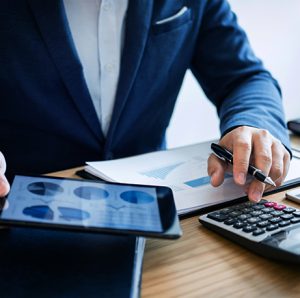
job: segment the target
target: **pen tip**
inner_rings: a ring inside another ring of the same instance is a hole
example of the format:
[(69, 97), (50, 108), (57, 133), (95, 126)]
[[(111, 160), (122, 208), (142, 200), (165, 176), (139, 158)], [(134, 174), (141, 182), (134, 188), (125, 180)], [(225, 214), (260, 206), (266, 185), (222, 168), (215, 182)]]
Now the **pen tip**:
[(265, 180), (266, 183), (272, 186), (276, 187), (276, 185), (270, 177), (267, 177)]

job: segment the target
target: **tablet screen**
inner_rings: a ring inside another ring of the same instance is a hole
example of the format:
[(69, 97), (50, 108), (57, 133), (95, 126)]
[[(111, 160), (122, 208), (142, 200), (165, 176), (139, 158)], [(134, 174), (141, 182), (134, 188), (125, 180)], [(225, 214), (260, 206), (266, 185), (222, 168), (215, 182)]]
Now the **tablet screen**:
[(85, 227), (133, 230), (161, 232), (162, 228), (156, 191), (155, 187), (133, 186), (113, 184), (109, 184), (98, 182), (40, 177), (16, 176), (12, 185), (11, 190), (1, 214), (1, 219), (25, 222), (46, 223), (66, 226), (67, 225)]

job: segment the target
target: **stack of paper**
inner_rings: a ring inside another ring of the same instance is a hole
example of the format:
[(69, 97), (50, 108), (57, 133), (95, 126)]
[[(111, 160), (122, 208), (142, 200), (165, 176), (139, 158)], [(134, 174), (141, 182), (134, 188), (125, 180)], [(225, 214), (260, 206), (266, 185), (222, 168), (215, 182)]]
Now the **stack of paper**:
[[(105, 180), (123, 183), (169, 186), (173, 191), (177, 210), (179, 215), (186, 214), (199, 209), (245, 196), (243, 187), (235, 185), (231, 175), (227, 175), (222, 186), (215, 188), (210, 185), (210, 178), (207, 174), (207, 160), (211, 152), (210, 146), (211, 142), (206, 142), (163, 151), (160, 151), (131, 157), (108, 161), (87, 162), (86, 171)], [(300, 160), (295, 159), (292, 164), (290, 174), (287, 178), (289, 180), (300, 176)]]

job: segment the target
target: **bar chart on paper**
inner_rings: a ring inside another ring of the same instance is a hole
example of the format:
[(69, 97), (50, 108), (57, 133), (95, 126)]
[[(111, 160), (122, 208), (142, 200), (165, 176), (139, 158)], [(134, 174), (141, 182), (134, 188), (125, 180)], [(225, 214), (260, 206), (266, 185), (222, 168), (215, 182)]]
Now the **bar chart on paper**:
[[(145, 154), (133, 157), (116, 160), (100, 162), (88, 162), (86, 169), (89, 172), (105, 179), (118, 182), (169, 186), (173, 191), (178, 214), (184, 214), (199, 208), (224, 201), (224, 197), (229, 198), (245, 195), (242, 187), (233, 186), (231, 175), (226, 175), (225, 184), (220, 188), (215, 188), (210, 185), (210, 178), (207, 173), (207, 161), (208, 157), (211, 153), (210, 148), (210, 142), (181, 147), (169, 150)], [(226, 187), (229, 183), (230, 187)]]
[[(169, 186), (173, 191), (178, 214), (185, 214), (195, 210), (245, 196), (245, 192), (243, 187), (234, 184), (231, 174), (225, 175), (224, 183), (219, 187), (215, 188), (210, 185), (210, 178), (207, 173), (207, 160), (211, 152), (210, 146), (211, 142), (206, 142), (187, 146), (125, 158), (110, 161), (88, 162), (85, 170), (105, 180), (127, 183), (138, 184)], [(286, 180), (290, 180), (299, 176), (300, 160), (294, 159), (291, 164), (290, 172)], [(248, 176), (249, 181), (254, 177)]]

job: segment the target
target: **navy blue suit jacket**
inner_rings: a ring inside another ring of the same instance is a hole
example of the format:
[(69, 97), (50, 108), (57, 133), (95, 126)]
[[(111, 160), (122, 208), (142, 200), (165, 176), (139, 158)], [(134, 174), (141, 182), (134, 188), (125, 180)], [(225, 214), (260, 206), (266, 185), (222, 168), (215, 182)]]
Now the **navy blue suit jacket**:
[[(161, 148), (165, 134), (186, 69), (191, 69), (208, 97), (216, 105), (221, 121), (221, 130), (222, 134), (238, 125), (249, 125), (267, 129), (288, 146), (279, 88), (276, 82), (264, 68), (260, 60), (254, 56), (245, 34), (236, 22), (236, 18), (226, 1), (218, 0), (163, 0), (159, 1), (145, 0), (129, 1), (126, 23), (125, 46), (123, 51), (120, 77), (113, 114), (107, 137), (103, 136), (84, 78), (81, 64), (75, 49), (62, 2), (58, 0), (18, 0), (1, 2), (0, 20), (0, 148), (7, 160), (8, 174), (29, 172), (39, 173), (53, 171), (84, 164), (85, 160), (96, 160), (116, 158), (152, 151)], [(155, 23), (176, 14), (185, 5), (188, 9), (185, 13), (170, 21), (160, 24)]]

